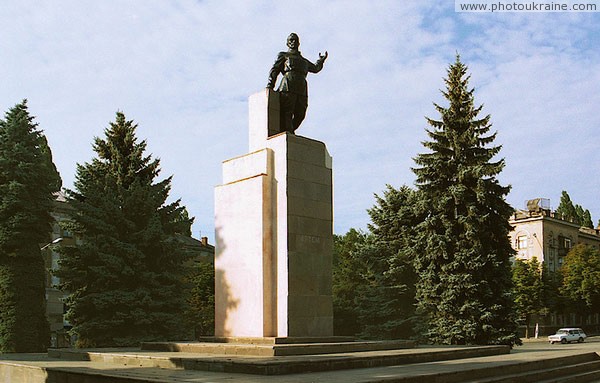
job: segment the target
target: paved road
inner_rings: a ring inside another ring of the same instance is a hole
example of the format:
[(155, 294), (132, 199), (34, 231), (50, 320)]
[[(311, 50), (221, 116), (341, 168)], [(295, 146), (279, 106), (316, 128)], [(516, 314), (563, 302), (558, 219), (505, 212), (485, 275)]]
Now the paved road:
[(600, 353), (600, 336), (595, 336), (587, 338), (585, 342), (579, 343), (561, 344), (557, 343), (553, 345), (548, 342), (546, 336), (535, 339), (523, 339), (523, 346), (517, 346), (511, 353), (539, 351), (559, 351), (572, 350), (595, 351)]

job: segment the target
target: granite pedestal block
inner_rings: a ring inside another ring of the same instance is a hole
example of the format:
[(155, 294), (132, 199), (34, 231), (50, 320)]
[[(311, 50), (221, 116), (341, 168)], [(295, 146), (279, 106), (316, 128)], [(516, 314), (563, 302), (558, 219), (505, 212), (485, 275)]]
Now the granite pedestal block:
[(270, 98), (274, 92), (266, 90), (250, 97), (250, 153), (223, 162), (223, 184), (215, 188), (215, 211), (216, 245), (215, 268), (216, 277), (215, 296), (216, 306), (215, 337), (327, 337), (333, 335), (332, 280), (333, 219), (332, 160), (324, 143), (289, 133), (271, 134), (275, 129), (270, 125), (278, 123), (277, 107)]

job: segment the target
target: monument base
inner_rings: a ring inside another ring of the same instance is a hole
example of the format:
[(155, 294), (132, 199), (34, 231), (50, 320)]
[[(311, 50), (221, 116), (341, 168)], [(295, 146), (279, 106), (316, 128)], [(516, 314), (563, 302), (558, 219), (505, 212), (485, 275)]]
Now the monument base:
[(216, 239), (215, 270), (215, 335), (219, 337), (329, 337), (333, 335), (332, 270), (333, 234), (333, 207), (332, 160), (323, 142), (282, 132), (264, 140), (262, 149), (223, 162), (223, 184), (215, 187), (215, 217)]
[(146, 342), (142, 343), (141, 349), (147, 351), (180, 352), (202, 354), (229, 355), (264, 356), (289, 356), (333, 354), (404, 349), (416, 347), (416, 342), (405, 340), (373, 341), (355, 341), (347, 337), (309, 338), (293, 338), (262, 337), (258, 338), (204, 338), (199, 342)]
[(291, 344), (314, 343), (329, 343), (352, 342), (356, 341), (356, 337), (344, 336), (316, 337), (219, 337), (208, 336), (204, 337), (199, 337), (198, 342), (223, 343), (256, 344), (266, 344), (270, 345), (275, 344)]

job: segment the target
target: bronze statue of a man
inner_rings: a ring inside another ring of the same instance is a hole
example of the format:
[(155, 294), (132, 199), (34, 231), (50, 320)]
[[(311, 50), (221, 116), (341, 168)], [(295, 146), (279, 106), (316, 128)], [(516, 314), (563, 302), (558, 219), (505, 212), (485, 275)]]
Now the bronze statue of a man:
[(286, 131), (293, 133), (299, 126), (305, 117), (308, 104), (308, 90), (306, 78), (308, 73), (317, 73), (321, 70), (328, 55), (327, 50), (324, 55), (319, 52), (319, 58), (314, 64), (302, 56), (298, 49), (300, 44), (298, 35), (292, 32), (287, 39), (288, 51), (279, 53), (275, 62), (269, 74), (269, 79), (267, 87), (273, 89), (278, 75), (282, 73), (282, 78), (277, 91), (280, 92), (281, 122), (281, 132)]

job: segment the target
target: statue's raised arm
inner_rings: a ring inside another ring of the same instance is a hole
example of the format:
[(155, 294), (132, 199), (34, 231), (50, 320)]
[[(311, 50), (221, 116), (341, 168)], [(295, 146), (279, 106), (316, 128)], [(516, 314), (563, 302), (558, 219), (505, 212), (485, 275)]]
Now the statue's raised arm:
[(281, 120), (281, 131), (287, 131), (293, 133), (299, 127), (305, 116), (308, 103), (308, 90), (306, 78), (308, 73), (318, 73), (323, 67), (323, 65), (328, 56), (327, 50), (324, 54), (319, 53), (319, 59), (314, 63), (303, 57), (298, 49), (300, 44), (298, 35), (292, 32), (287, 39), (288, 51), (279, 53), (270, 71), (267, 86), (269, 88), (274, 89), (278, 74), (282, 75), (281, 81), (277, 90), (280, 94)]

